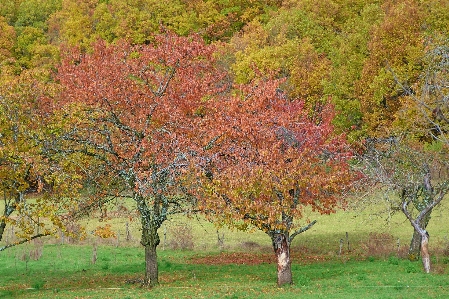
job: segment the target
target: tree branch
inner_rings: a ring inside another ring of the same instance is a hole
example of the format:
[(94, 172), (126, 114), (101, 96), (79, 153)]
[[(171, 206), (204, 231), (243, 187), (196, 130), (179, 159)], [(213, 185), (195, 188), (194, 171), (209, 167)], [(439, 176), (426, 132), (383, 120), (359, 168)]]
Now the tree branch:
[(3, 251), (8, 248), (25, 243), (34, 239), (50, 235), (52, 234), (48, 232), (49, 233), (44, 233), (38, 234), (33, 236), (28, 239), (24, 239), (20, 241), (6, 245), (2, 247), (0, 247), (0, 252)]
[(289, 240), (288, 240), (290, 244), (297, 235), (302, 233), (306, 231), (311, 228), (311, 227), (317, 223), (317, 220), (314, 220), (306, 226), (303, 227), (298, 230), (297, 230), (292, 234), (290, 235)]

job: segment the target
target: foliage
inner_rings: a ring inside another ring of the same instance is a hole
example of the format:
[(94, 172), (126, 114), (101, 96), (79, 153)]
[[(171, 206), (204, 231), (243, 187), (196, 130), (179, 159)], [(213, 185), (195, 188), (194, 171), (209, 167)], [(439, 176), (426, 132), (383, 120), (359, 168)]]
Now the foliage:
[(435, 142), (435, 141), (449, 144), (447, 136), (449, 121), (448, 117), (449, 107), (448, 105), (449, 91), (447, 86), (449, 78), (447, 73), (447, 69), (449, 65), (449, 45), (447, 39), (435, 37), (428, 41), (426, 49), (426, 54), (423, 59), (425, 66), (417, 82), (411, 87), (401, 85), (407, 96), (402, 99), (402, 104), (403, 108), (396, 114), (396, 119), (394, 123), (397, 131), (410, 132), (416, 138), (429, 143)]
[(289, 101), (279, 87), (279, 80), (265, 80), (239, 87), (239, 93), (232, 98), (220, 100), (212, 117), (216, 139), (210, 144), (214, 159), (204, 165), (205, 171), (204, 183), (207, 187), (207, 195), (203, 205), (204, 210), (225, 223), (242, 228), (252, 225), (270, 235), (281, 232), (291, 235), (291, 241), (295, 235), (301, 231), (300, 221), (293, 221), (303, 217), (304, 207), (309, 206), (315, 211), (325, 214), (333, 213), (336, 207), (343, 204), (339, 195), (349, 190), (351, 182), (355, 177), (351, 172), (347, 163), (351, 156), (343, 135), (334, 137), (331, 123), (333, 115), (332, 106), (326, 105), (311, 118), (300, 101)]
[[(67, 225), (71, 220), (68, 212), (76, 209), (73, 198), (77, 195), (77, 190), (81, 187), (79, 181), (82, 177), (77, 174), (73, 167), (75, 160), (70, 157), (63, 159), (51, 155), (48, 147), (53, 137), (44, 127), (49, 124), (49, 119), (45, 117), (42, 99), (45, 95), (53, 92), (50, 84), (45, 86), (37, 81), (27, 74), (23, 73), (20, 77), (4, 82), (0, 87), (0, 170), (2, 201), (4, 202), (2, 214), (0, 218), (0, 240), (8, 224), (20, 228), (15, 232), (19, 238), (19, 242), (44, 235), (54, 234), (58, 228), (67, 231)], [(3, 249), (15, 244), (7, 244)]]
[(16, 32), (13, 26), (11, 26), (6, 22), (5, 18), (0, 16), (0, 29), (2, 33), (0, 37), (0, 77), (14, 75), (15, 63), (14, 55), (14, 51), (16, 36)]
[(51, 14), (61, 9), (61, 0), (22, 0), (17, 8), (15, 20), (14, 25), (17, 28), (31, 27), (40, 29), (44, 31), (48, 30), (47, 29), (47, 20)]
[[(360, 98), (361, 107), (364, 117), (364, 125), (369, 136), (391, 136), (389, 129), (395, 113), (401, 108), (399, 98), (403, 95), (403, 91), (397, 87), (390, 70), (395, 70), (403, 85), (409, 86), (416, 81), (421, 68), (421, 59), (423, 51), (422, 24), (423, 14), (417, 1), (412, 0), (404, 2), (385, 1), (382, 7), (384, 14), (382, 21), (372, 29), (371, 36), (368, 47), (371, 55), (365, 61), (360, 79), (356, 84), (357, 93)], [(399, 40), (406, 43), (398, 43)]]
[(61, 136), (68, 143), (63, 145), (67, 151), (74, 151), (97, 160), (100, 165), (98, 175), (105, 184), (97, 187), (91, 205), (116, 197), (132, 198), (137, 206), (142, 226), (142, 245), (151, 252), (151, 261), (146, 254), (147, 267), (146, 283), (157, 284), (157, 273), (156, 248), (159, 243), (158, 229), (171, 214), (186, 211), (193, 202), (182, 179), (193, 155), (200, 150), (199, 145), (203, 137), (202, 132), (197, 130), (204, 100), (218, 92), (217, 86), (222, 76), (213, 67), (213, 47), (205, 45), (199, 36), (180, 37), (169, 32), (154, 37), (154, 42), (148, 45), (135, 46), (123, 41), (108, 46), (104, 41), (98, 41), (94, 46), (92, 53), (83, 54), (73, 48), (65, 50), (62, 63), (59, 67), (57, 78), (64, 88), (59, 98), (70, 117)]
[(275, 9), (279, 1), (266, 0), (260, 1), (192, 1), (170, 0), (158, 1), (154, 0), (100, 1), (84, 1), (64, 0), (62, 4), (62, 9), (53, 14), (49, 19), (49, 26), (52, 31), (56, 31), (59, 40), (72, 45), (80, 45), (86, 48), (99, 37), (110, 42), (122, 39), (126, 39), (136, 44), (148, 43), (154, 33), (159, 32), (161, 26), (169, 30), (185, 36), (192, 33), (201, 33), (207, 41), (228, 39), (244, 25), (254, 19), (261, 18), (271, 10)]

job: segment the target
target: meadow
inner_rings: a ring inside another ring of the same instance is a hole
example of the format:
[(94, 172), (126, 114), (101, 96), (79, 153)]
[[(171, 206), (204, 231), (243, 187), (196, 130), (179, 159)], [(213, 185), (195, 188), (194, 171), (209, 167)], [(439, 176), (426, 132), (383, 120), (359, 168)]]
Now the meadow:
[[(0, 253), (0, 298), (299, 298), (449, 298), (448, 264), (449, 228), (445, 222), (448, 213), (444, 207), (435, 211), (428, 229), (431, 236), (430, 250), (432, 255), (433, 269), (431, 274), (423, 273), (420, 261), (412, 262), (405, 257), (412, 232), (411, 227), (400, 214), (390, 217), (385, 214), (377, 215), (371, 212), (341, 211), (329, 216), (307, 215), (319, 221), (314, 227), (296, 238), (292, 245), (294, 285), (282, 288), (276, 287), (276, 266), (269, 238), (261, 232), (240, 232), (214, 226), (203, 219), (179, 216), (167, 222), (160, 231), (161, 243), (158, 249), (160, 277), (160, 286), (150, 289), (142, 288), (139, 282), (144, 270), (144, 250), (139, 245), (139, 220), (132, 221), (127, 217), (112, 217), (108, 222), (118, 234), (115, 238), (102, 239), (89, 232), (86, 239), (79, 241), (61, 237), (38, 240), (10, 248)], [(92, 219), (84, 223), (88, 231), (99, 224), (98, 219)]]

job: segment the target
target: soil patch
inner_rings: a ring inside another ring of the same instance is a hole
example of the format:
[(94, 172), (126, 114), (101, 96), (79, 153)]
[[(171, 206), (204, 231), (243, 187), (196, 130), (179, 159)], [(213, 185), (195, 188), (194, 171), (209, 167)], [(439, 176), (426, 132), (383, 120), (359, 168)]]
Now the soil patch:
[[(189, 261), (189, 263), (194, 264), (220, 265), (237, 264), (249, 265), (268, 264), (276, 264), (276, 259), (274, 253), (269, 254), (267, 253), (255, 253), (233, 252), (222, 252), (220, 254), (202, 257), (192, 257)], [(294, 253), (291, 257), (293, 263), (306, 264), (328, 260), (329, 258), (328, 256), (320, 255), (302, 255), (299, 253)]]

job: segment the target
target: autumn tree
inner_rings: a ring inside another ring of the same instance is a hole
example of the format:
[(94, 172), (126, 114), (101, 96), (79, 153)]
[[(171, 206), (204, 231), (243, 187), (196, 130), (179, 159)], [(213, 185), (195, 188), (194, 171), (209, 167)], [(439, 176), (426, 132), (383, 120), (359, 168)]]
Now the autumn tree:
[(411, 86), (401, 83), (401, 79), (392, 68), (391, 72), (398, 84), (406, 95), (401, 99), (402, 109), (396, 113), (394, 125), (396, 131), (404, 131), (412, 133), (415, 137), (427, 142), (432, 142), (437, 141), (449, 145), (448, 131), (449, 127), (449, 76), (447, 72), (449, 65), (449, 41), (445, 38), (432, 37), (428, 39), (426, 50), (423, 60), (425, 64), (417, 82)]
[(258, 75), (255, 71), (256, 67), (260, 75), (265, 75), (276, 72), (277, 76), (287, 78), (283, 87), (289, 96), (302, 98), (308, 107), (312, 107), (323, 98), (323, 84), (328, 77), (331, 69), (329, 59), (316, 42), (318, 33), (313, 30), (320, 26), (307, 18), (307, 13), (294, 10), (280, 10), (279, 14), (267, 23), (263, 24), (257, 20), (250, 23), (239, 33), (232, 38), (227, 49), (235, 58), (231, 68), (237, 83), (248, 83)]
[(397, 84), (389, 69), (394, 69), (400, 78), (402, 84), (411, 85), (416, 82), (420, 71), (424, 47), (423, 42), (423, 17), (424, 11), (418, 0), (398, 1), (386, 1), (382, 3), (383, 17), (370, 32), (371, 39), (368, 44), (369, 56), (365, 59), (362, 72), (359, 80), (355, 82), (356, 95), (360, 100), (361, 110), (363, 114), (363, 126), (368, 136), (386, 137), (393, 133), (389, 130), (395, 114), (401, 107), (399, 98), (404, 94), (402, 89)]
[(296, 236), (312, 227), (316, 222), (309, 219), (303, 219), (306, 209), (323, 214), (329, 214), (345, 204), (341, 196), (350, 189), (351, 182), (355, 177), (351, 172), (348, 162), (351, 156), (343, 135), (333, 136), (333, 111), (331, 105), (323, 105), (311, 119), (302, 101), (291, 101), (279, 87), (280, 81), (274, 80), (261, 80), (241, 87), (236, 92), (235, 96), (215, 102), (215, 113), (206, 114), (205, 118), (210, 117), (212, 136), (206, 146), (209, 150), (209, 159), (203, 160), (204, 195), (201, 206), (205, 213), (216, 221), (243, 229), (254, 227), (266, 233), (270, 238), (276, 255), (278, 267), (278, 285), (291, 284), (292, 280), (290, 253), (290, 245)]
[(189, 210), (194, 201), (183, 181), (183, 174), (188, 167), (191, 158), (198, 151), (196, 144), (197, 138), (205, 138), (198, 133), (196, 122), (201, 120), (203, 102), (216, 92), (220, 76), (213, 71), (213, 47), (205, 45), (199, 36), (179, 37), (171, 33), (154, 36), (154, 42), (141, 46), (133, 46), (125, 42), (108, 46), (102, 41), (95, 42), (92, 54), (84, 54), (74, 49), (65, 51), (57, 76), (64, 89), (60, 96), (60, 102), (70, 116), (71, 127), (62, 134), (68, 148), (101, 161), (110, 183), (97, 197), (117, 196), (132, 199), (139, 213), (142, 227), (141, 243), (144, 247), (146, 264), (144, 284), (152, 286), (158, 284), (157, 247), (160, 241), (158, 231), (163, 222), (172, 214)]
[(0, 37), (0, 76), (3, 77), (13, 74), (14, 72), (15, 61), (14, 56), (14, 50), (16, 35), (14, 28), (7, 23), (4, 17), (0, 17), (0, 29), (2, 33)]
[[(32, 239), (48, 235), (54, 235), (60, 231), (69, 233), (69, 226), (73, 223), (69, 213), (75, 213), (77, 203), (77, 192), (81, 186), (82, 175), (77, 174), (77, 160), (73, 157), (59, 157), (51, 154), (51, 147), (53, 136), (50, 131), (50, 121), (44, 114), (41, 100), (54, 92), (50, 83), (43, 84), (35, 79), (33, 75), (23, 72), (20, 76), (8, 78), (3, 77), (0, 83), (0, 191), (2, 195), (2, 213), (0, 217), (0, 241), (4, 240), (4, 246), (0, 247), (0, 251)], [(14, 227), (15, 238), (6, 240), (2, 237), (9, 226)]]
[(409, 258), (415, 260), (421, 255), (425, 272), (430, 272), (429, 235), (426, 229), (431, 219), (431, 214), (449, 192), (449, 166), (447, 162), (447, 146), (440, 147), (428, 144), (424, 146), (418, 142), (412, 142), (404, 138), (395, 137), (384, 139), (373, 138), (366, 141), (367, 148), (362, 158), (362, 168), (367, 180), (366, 188), (370, 191), (381, 191), (383, 200), (387, 202), (392, 212), (402, 212), (413, 227), (414, 233), (410, 246)]

